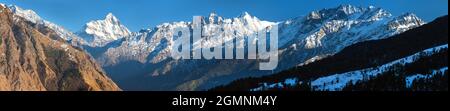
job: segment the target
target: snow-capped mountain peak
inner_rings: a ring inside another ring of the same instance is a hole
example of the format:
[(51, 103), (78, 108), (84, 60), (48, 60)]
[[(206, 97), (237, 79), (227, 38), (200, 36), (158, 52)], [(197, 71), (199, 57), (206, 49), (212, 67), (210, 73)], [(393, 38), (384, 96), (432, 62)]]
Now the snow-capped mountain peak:
[(392, 16), (392, 14), (385, 10), (381, 8), (376, 8), (372, 6), (369, 6), (368, 11), (364, 17), (367, 17), (364, 19), (367, 19), (371, 21), (375, 21), (379, 20), (383, 18), (390, 17)]
[(239, 18), (246, 22), (259, 21), (260, 21), (257, 17), (253, 16), (247, 12), (243, 12), (238, 18)]
[(361, 12), (362, 10), (362, 8), (353, 6), (351, 5), (340, 5), (338, 8), (338, 10), (343, 12), (348, 15), (351, 14), (358, 12)]
[(100, 46), (100, 47), (105, 45), (111, 42), (131, 35), (131, 33), (128, 29), (128, 28), (121, 24), (119, 20), (112, 13), (108, 13), (105, 18), (106, 19), (100, 20), (96, 20), (88, 22), (84, 27), (84, 29), (78, 34), (81, 36), (88, 42), (90, 46), (95, 47)]
[(9, 8), (14, 14), (14, 15), (22, 17), (28, 21), (32, 22), (33, 23), (39, 23), (43, 22), (43, 21), (40, 16), (35, 13), (34, 11), (30, 10), (23, 9), (15, 5), (10, 5)]
[(334, 20), (351, 19), (349, 20), (356, 19), (360, 19), (371, 20), (371, 21), (392, 16), (389, 12), (381, 8), (372, 6), (366, 7), (360, 7), (349, 5), (340, 5), (339, 7), (333, 8), (325, 9), (314, 11), (313, 11), (306, 16), (306, 19), (310, 21), (321, 22), (328, 20)]
[(420, 26), (424, 24), (425, 24), (425, 22), (414, 14), (412, 13), (406, 13), (404, 14), (399, 16), (393, 19), (393, 20), (388, 23), (388, 26), (390, 30), (394, 30), (398, 32), (403, 32), (410, 29), (410, 27), (416, 26)]
[(119, 20), (111, 13), (108, 13), (106, 17), (105, 16), (105, 20), (109, 21), (110, 22), (115, 24), (119, 24)]
[(245, 11), (246, 12), (241, 13), (239, 17), (241, 18), (245, 18), (252, 17), (249, 13)]
[[(284, 24), (285, 29), (281, 31), (282, 36), (309, 35), (305, 38), (301, 37), (293, 41), (301, 41), (298, 46), (303, 46), (308, 49), (322, 47), (326, 40), (330, 40), (331, 43), (337, 40), (331, 39), (325, 39), (328, 38), (340, 38), (338, 37), (326, 37), (343, 34), (339, 37), (344, 37), (341, 41), (349, 41), (349, 43), (354, 43), (354, 41), (380, 39), (394, 35), (424, 24), (422, 20), (413, 14), (410, 13), (393, 18), (391, 13), (381, 8), (372, 6), (366, 7), (358, 7), (350, 5), (342, 5), (335, 8), (324, 9), (312, 12), (302, 19), (289, 20), (289, 24)], [(295, 38), (283, 38), (280, 41), (280, 45), (284, 45), (285, 43)], [(348, 44), (344, 42), (340, 42), (344, 47)]]
[(208, 15), (210, 16), (206, 19), (209, 19), (207, 20), (208, 24), (222, 24), (223, 22), (223, 18), (214, 12), (212, 12)]
[[(338, 7), (314, 11), (304, 18), (300, 17), (286, 21), (287, 24), (280, 24), (280, 40), (279, 44), (281, 48), (294, 45), (296, 49), (312, 49), (321, 47), (332, 52), (338, 51), (344, 47), (354, 43), (367, 40), (380, 39), (394, 35), (415, 27), (422, 25), (422, 23), (410, 25), (398, 28), (388, 29), (387, 25), (391, 20), (392, 24), (398, 22), (398, 25), (404, 25), (405, 23), (400, 23), (403, 19), (394, 19), (390, 13), (384, 9), (372, 6), (366, 7), (360, 7), (349, 5), (342, 5)], [(190, 27), (191, 22), (173, 22), (160, 25), (151, 30), (142, 30), (131, 37), (120, 47), (112, 48), (104, 55), (118, 55), (128, 59), (137, 59), (142, 62), (151, 61), (156, 63), (167, 58), (168, 51), (172, 41), (171, 37), (173, 28), (178, 27)], [(238, 16), (234, 18), (224, 18), (213, 12), (203, 18), (202, 25), (202, 36), (207, 37), (217, 34), (220, 26), (230, 26), (225, 29), (240, 35), (250, 34), (263, 29), (271, 25), (277, 24), (276, 22), (272, 22), (260, 20), (256, 17), (247, 12), (243, 12)], [(205, 47), (215, 46), (217, 44), (213, 41), (206, 43)], [(112, 14), (108, 14), (107, 19), (110, 18), (113, 22), (115, 18)], [(137, 47), (141, 47), (141, 49), (134, 51), (126, 49), (136, 49), (129, 46)], [(113, 58), (112, 61), (121, 61), (117, 58)], [(129, 54), (142, 56), (127, 56)], [(148, 55), (153, 52), (156, 55)], [(304, 60), (309, 59), (305, 55)], [(408, 18), (415, 18), (417, 17), (411, 16)], [(224, 38), (228, 41), (228, 36)], [(409, 17), (398, 17), (401, 18), (407, 18)], [(132, 54), (135, 52), (140, 54)], [(143, 46), (147, 48), (142, 49)], [(107, 59), (105, 61), (111, 61)]]
[(402, 15), (398, 17), (397, 16), (397, 20), (405, 22), (411, 22), (419, 24), (423, 24), (425, 22), (422, 20), (413, 13), (407, 13)]
[(84, 40), (81, 39), (70, 31), (54, 23), (47, 21), (42, 18), (35, 12), (33, 10), (23, 9), (18, 6), (14, 5), (10, 5), (6, 7), (7, 6), (4, 4), (1, 5), (4, 6), (5, 6), (5, 8), (9, 8), (12, 12), (14, 15), (14, 19), (23, 19), (32, 23), (49, 28), (53, 30), (63, 39), (68, 41), (71, 40), (73, 45), (82, 44), (84, 43)]

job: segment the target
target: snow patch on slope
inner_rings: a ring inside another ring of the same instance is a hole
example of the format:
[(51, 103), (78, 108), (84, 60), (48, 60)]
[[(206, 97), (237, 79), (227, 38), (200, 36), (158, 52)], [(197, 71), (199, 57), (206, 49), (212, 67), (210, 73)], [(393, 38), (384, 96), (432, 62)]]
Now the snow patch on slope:
[[(314, 90), (319, 91), (340, 91), (344, 88), (349, 84), (355, 84), (359, 81), (373, 77), (375, 77), (387, 71), (391, 67), (398, 64), (404, 65), (408, 63), (412, 63), (413, 62), (422, 56), (435, 54), (433, 53), (442, 49), (448, 49), (448, 44), (443, 45), (427, 49), (409, 56), (388, 63), (377, 67), (369, 68), (353, 71), (338, 74), (334, 74), (330, 76), (321, 77), (316, 79), (311, 82), (311, 86)], [(252, 91), (264, 91), (270, 89), (276, 88), (280, 89), (285, 87), (285, 85), (292, 86), (300, 85), (304, 81), (298, 81), (298, 78), (289, 78), (282, 82), (278, 82), (270, 84), (268, 83), (261, 83), (261, 86), (249, 90)], [(432, 72), (432, 74), (426, 75), (419, 74), (406, 77), (407, 84), (406, 82), (406, 87), (410, 87), (415, 79), (424, 78), (429, 78), (435, 76), (438, 72), (442, 73), (448, 70), (448, 67), (445, 67), (438, 70)]]
[(411, 88), (414, 81), (418, 79), (426, 79), (431, 78), (438, 74), (442, 74), (442, 75), (446, 72), (444, 71), (448, 71), (448, 67), (444, 67), (438, 70), (433, 70), (431, 74), (417, 74), (410, 76), (406, 77), (406, 86), (407, 88)]
[(252, 89), (249, 90), (251, 91), (262, 91), (275, 88), (281, 88), (295, 86), (299, 84), (303, 84), (302, 83), (300, 80), (299, 82), (297, 78), (290, 78), (286, 79), (284, 80), (286, 81), (269, 84), (267, 83), (262, 83), (262, 86)]
[(421, 56), (426, 55), (431, 55), (434, 53), (433, 52), (448, 48), (448, 44), (444, 45), (443, 45), (432, 48), (427, 49), (404, 58), (393, 61), (384, 65), (372, 68), (368, 68), (360, 70), (353, 71), (339, 74), (335, 74), (330, 76), (325, 77), (321, 77), (313, 81), (312, 82), (311, 84), (314, 90), (321, 91), (339, 91), (343, 89), (346, 85), (351, 84), (356, 84), (357, 81), (360, 81), (364, 79), (364, 78), (375, 77), (382, 73), (386, 71), (391, 67), (397, 64), (405, 65), (405, 64), (414, 62), (417, 59)]

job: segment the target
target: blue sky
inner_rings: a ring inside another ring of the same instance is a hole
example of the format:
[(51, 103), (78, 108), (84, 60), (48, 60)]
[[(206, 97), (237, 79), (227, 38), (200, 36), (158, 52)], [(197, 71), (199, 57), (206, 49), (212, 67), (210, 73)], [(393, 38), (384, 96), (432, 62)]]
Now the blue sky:
[(362, 6), (366, 7), (370, 5), (383, 8), (397, 16), (406, 12), (410, 12), (414, 13), (428, 22), (439, 16), (448, 15), (448, 0), (0, 0), (0, 3), (14, 4), (26, 9), (32, 9), (45, 19), (60, 25), (72, 31), (77, 31), (81, 29), (84, 24), (91, 20), (99, 19), (103, 19), (108, 12), (112, 12), (117, 18), (132, 31), (138, 31), (139, 29), (153, 27), (164, 22), (185, 21), (191, 21), (193, 15), (207, 15), (213, 11), (226, 18), (238, 16), (245, 11), (263, 20), (276, 21), (280, 21), (308, 14), (308, 12), (325, 8), (332, 8), (342, 4), (349, 4), (357, 6)]

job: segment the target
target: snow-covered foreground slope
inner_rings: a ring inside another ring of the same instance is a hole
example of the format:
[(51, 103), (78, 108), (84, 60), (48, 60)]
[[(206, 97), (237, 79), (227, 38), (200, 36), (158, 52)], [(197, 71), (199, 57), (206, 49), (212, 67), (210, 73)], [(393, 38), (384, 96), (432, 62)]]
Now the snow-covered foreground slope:
[(320, 91), (339, 91), (343, 89), (346, 85), (350, 84), (354, 84), (359, 81), (363, 80), (365, 78), (370, 78), (375, 77), (382, 73), (388, 71), (389, 67), (393, 67), (395, 65), (404, 65), (408, 63), (412, 63), (413, 62), (422, 56), (432, 55), (433, 53), (442, 49), (448, 49), (448, 44), (444, 45), (443, 45), (432, 48), (427, 49), (404, 58), (396, 60), (381, 66), (354, 71), (339, 74), (335, 74), (331, 76), (323, 77), (317, 79), (313, 81), (312, 80), (311, 86), (312, 84), (313, 89)]
[(414, 81), (420, 79), (428, 79), (433, 77), (437, 75), (438, 74), (442, 74), (442, 75), (446, 72), (444, 71), (448, 71), (448, 67), (442, 67), (444, 68), (440, 68), (439, 70), (433, 70), (431, 74), (417, 74), (410, 76), (406, 77), (406, 86), (407, 88), (411, 88)]
[[(403, 65), (414, 62), (418, 59), (423, 56), (429, 56), (443, 49), (448, 49), (448, 44), (443, 45), (427, 49), (409, 56), (396, 60), (380, 66), (374, 67), (353, 71), (342, 73), (336, 74), (332, 74), (329, 76), (321, 77), (311, 81), (311, 88), (317, 91), (340, 91), (346, 86), (350, 84), (355, 85), (358, 81), (369, 80), (369, 78), (374, 78), (387, 71), (392, 67), (396, 65)], [(264, 83), (259, 87), (249, 90), (252, 91), (261, 91), (274, 88), (282, 88), (286, 87), (285, 85), (293, 86), (303, 84), (303, 81), (297, 81), (297, 78), (289, 78), (282, 82), (270, 84)], [(406, 86), (411, 86), (412, 82), (416, 79), (421, 78), (429, 78), (433, 76), (438, 72), (444, 72), (449, 69), (445, 67), (445, 68), (440, 69), (429, 75), (425, 75), (419, 74), (406, 77)]]

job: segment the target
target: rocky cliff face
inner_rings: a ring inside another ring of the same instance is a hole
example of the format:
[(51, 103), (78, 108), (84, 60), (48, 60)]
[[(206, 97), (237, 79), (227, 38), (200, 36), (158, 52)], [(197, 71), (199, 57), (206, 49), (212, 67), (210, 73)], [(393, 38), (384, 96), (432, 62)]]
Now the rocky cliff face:
[(48, 90), (53, 91), (94, 91), (111, 90), (109, 91), (121, 90), (85, 52), (80, 49), (67, 44), (56, 32), (44, 26), (33, 23), (25, 20), (21, 17), (16, 16), (12, 14), (11, 10), (2, 5), (0, 13), (0, 90), (29, 91), (44, 91)]

